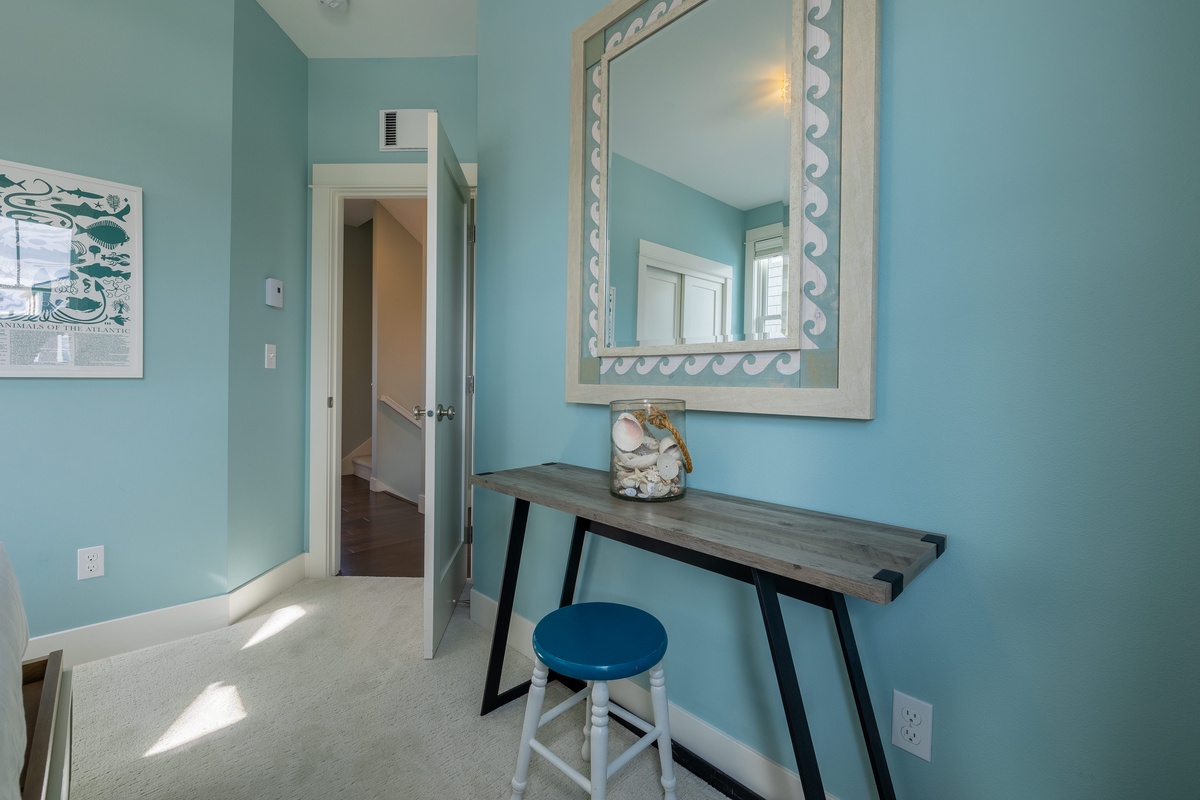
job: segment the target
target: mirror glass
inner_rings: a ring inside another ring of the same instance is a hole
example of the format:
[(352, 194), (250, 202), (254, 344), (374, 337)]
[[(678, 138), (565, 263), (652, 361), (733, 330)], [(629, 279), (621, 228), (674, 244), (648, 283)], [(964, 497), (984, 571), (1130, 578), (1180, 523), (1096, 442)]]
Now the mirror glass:
[(788, 288), (798, 289), (797, 258), (789, 257), (789, 203), (792, 108), (790, 86), (792, 1), (788, 0), (708, 0), (626, 48), (616, 48), (607, 62), (604, 240), (606, 244), (605, 346), (610, 349), (707, 343), (768, 341), (796, 333), (797, 322), (788, 318)]

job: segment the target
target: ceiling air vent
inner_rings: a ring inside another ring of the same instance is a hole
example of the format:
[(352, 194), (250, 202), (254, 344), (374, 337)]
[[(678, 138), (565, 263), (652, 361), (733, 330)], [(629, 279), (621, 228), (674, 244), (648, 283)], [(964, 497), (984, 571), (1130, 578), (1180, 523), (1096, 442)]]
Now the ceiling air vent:
[(431, 109), (395, 109), (380, 111), (380, 151), (425, 150), (428, 145), (428, 115)]

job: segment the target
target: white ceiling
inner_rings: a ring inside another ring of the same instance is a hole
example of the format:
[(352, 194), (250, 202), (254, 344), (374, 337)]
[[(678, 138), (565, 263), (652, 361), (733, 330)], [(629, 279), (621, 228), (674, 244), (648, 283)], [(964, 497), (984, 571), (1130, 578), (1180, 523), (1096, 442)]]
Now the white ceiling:
[(333, 11), (322, 6), (318, 0), (257, 0), (260, 4), (308, 58), (376, 58), (468, 56), (477, 54), (477, 0), (349, 0), (345, 10)]

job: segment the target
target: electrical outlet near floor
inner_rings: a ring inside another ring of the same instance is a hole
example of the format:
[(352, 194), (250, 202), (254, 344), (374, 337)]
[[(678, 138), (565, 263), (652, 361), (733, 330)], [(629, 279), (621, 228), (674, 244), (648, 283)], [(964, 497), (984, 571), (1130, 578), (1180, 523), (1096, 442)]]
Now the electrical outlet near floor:
[(892, 744), (927, 761), (931, 761), (931, 750), (933, 711), (932, 705), (894, 690), (893, 697)]
[(104, 546), (95, 546), (77, 550), (77, 579), (81, 580), (104, 576)]

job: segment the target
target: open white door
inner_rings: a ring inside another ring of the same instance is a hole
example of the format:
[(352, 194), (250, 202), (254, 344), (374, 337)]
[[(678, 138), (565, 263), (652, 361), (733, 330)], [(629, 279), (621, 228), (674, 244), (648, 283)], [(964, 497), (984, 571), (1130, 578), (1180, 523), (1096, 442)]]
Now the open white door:
[(433, 658), (466, 581), (467, 559), (464, 518), (466, 483), (464, 452), (464, 420), (459, 411), (465, 407), (466, 283), (469, 192), (464, 174), (435, 113), (429, 113), (427, 262), (425, 294), (425, 402), (426, 416), (424, 428), (425, 493), (424, 658)]

